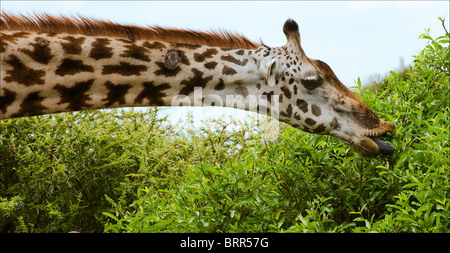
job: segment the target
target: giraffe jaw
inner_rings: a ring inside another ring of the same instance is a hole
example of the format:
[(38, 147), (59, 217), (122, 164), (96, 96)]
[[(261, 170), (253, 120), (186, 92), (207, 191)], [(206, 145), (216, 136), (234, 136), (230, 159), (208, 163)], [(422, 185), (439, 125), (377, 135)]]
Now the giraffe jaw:
[(373, 130), (368, 130), (365, 135), (369, 137), (377, 146), (380, 154), (387, 155), (391, 155), (395, 151), (395, 147), (391, 144), (379, 139), (373, 138), (376, 137), (381, 136), (387, 133), (387, 132), (391, 132), (394, 131), (395, 127), (396, 126), (392, 123), (383, 121), (377, 129)]
[(379, 137), (384, 135), (389, 132), (393, 132), (396, 126), (392, 122), (382, 121), (378, 127), (374, 129), (366, 130), (364, 134), (363, 138), (353, 143), (357, 153), (364, 157), (373, 157), (379, 154), (386, 155), (390, 155), (394, 153), (395, 147), (391, 144), (379, 139), (374, 137)]
[(352, 146), (359, 155), (363, 157), (370, 158), (374, 157), (380, 154), (385, 155), (391, 155), (395, 150), (393, 145), (374, 137), (380, 137), (390, 132), (393, 132), (395, 128), (394, 124), (390, 122), (384, 122), (383, 120), (377, 128), (363, 131), (363, 135), (357, 136), (349, 136), (349, 134), (343, 134), (331, 133), (331, 135), (340, 141), (348, 145)]

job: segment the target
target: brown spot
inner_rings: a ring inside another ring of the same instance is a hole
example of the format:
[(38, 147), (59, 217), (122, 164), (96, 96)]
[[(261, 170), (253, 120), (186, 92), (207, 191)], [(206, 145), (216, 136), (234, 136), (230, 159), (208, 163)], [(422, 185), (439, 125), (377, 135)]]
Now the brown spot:
[(165, 63), (161, 62), (155, 62), (155, 64), (160, 68), (154, 72), (154, 74), (159, 76), (162, 75), (166, 77), (172, 77), (178, 74), (181, 70), (181, 69), (179, 66), (173, 69), (170, 69), (166, 67)]
[(298, 88), (297, 85), (294, 85), (293, 87), (294, 91), (294, 95), (297, 95)]
[(163, 91), (170, 88), (170, 85), (167, 83), (163, 83), (159, 85), (154, 85), (154, 83), (152, 82), (145, 82), (141, 85), (145, 86), (143, 90), (138, 96), (135, 100), (135, 103), (140, 104), (142, 104), (145, 98), (149, 99), (148, 105), (153, 105), (160, 106), (164, 105), (162, 98), (166, 96), (166, 95)]
[(222, 60), (230, 62), (240, 66), (245, 66), (247, 64), (248, 60), (249, 59), (245, 59), (242, 61), (235, 58), (231, 55), (226, 55), (228, 56), (222, 56), (221, 58)]
[(218, 53), (217, 49), (211, 48), (212, 49), (208, 49), (204, 52), (200, 54), (201, 53), (194, 53), (194, 60), (197, 62), (202, 62), (209, 58), (211, 58)]
[(286, 97), (289, 99), (291, 98), (291, 93), (289, 89), (290, 88), (283, 86), (285, 87), (281, 87), (281, 89)]
[(219, 79), (219, 83), (214, 87), (214, 89), (219, 91), (224, 89), (225, 88), (224, 81), (221, 79)]
[(13, 103), (15, 101), (16, 97), (17, 94), (14, 92), (7, 89), (3, 89), (2, 94), (4, 95), (0, 95), (0, 110), (2, 113), (6, 113), (7, 107)]
[(1, 35), (0, 37), (1, 41), (5, 42), (9, 42), (13, 44), (15, 44), (19, 38), (24, 38), (28, 37), (29, 33), (25, 32), (17, 32), (10, 35), (5, 33), (0, 33)]
[(147, 54), (149, 50), (147, 48), (133, 44), (128, 44), (130, 45), (125, 45), (125, 48), (127, 48), (120, 56), (124, 57), (128, 57), (144, 61), (149, 62), (150, 60)]
[(92, 48), (89, 56), (97, 60), (100, 59), (111, 58), (113, 54), (112, 49), (111, 47), (108, 47), (110, 40), (105, 38), (97, 38), (92, 44)]
[(136, 65), (121, 61), (118, 65), (106, 65), (103, 67), (102, 74), (119, 74), (124, 76), (139, 75), (140, 75), (142, 71), (147, 71), (148, 67), (144, 65)]
[(44, 98), (39, 95), (40, 91), (36, 91), (29, 94), (27, 96), (23, 101), (20, 106), (20, 110), (16, 113), (12, 114), (11, 117), (19, 117), (26, 116), (39, 115), (44, 114), (44, 112), (47, 108), (41, 104)]
[(249, 93), (247, 88), (239, 86), (239, 88), (238, 86), (235, 90), (235, 93), (238, 95), (242, 95), (244, 98), (248, 96)]
[(298, 113), (294, 113), (294, 118), (297, 120), (301, 120), (301, 118), (299, 114)]
[(36, 84), (43, 84), (44, 82), (43, 78), (45, 74), (45, 72), (41, 70), (35, 70), (31, 68), (26, 67), (15, 55), (11, 55), (9, 60), (4, 61), (9, 64), (13, 69), (6, 72), (9, 76), (4, 77), (4, 81), (9, 82), (17, 82), (29, 86)]
[(162, 43), (158, 42), (154, 42), (150, 43), (147, 41), (143, 43), (143, 46), (150, 49), (163, 49), (167, 47)]
[(12, 34), (13, 37), (18, 38), (27, 38), (30, 34), (31, 33), (25, 32), (19, 31), (21, 32), (16, 32)]
[(317, 133), (321, 133), (325, 131), (326, 129), (325, 125), (324, 124), (320, 124), (317, 128), (314, 129), (314, 132)]
[(214, 69), (218, 63), (216, 62), (207, 62), (209, 63), (205, 63), (204, 66), (208, 69)]
[(85, 39), (85, 37), (76, 38), (73, 36), (65, 36), (67, 37), (62, 38), (68, 42), (64, 43), (61, 43), (61, 45), (66, 54), (72, 54), (77, 55), (81, 54), (82, 48), (82, 44), (84, 43)]
[(310, 118), (306, 118), (305, 121), (305, 123), (312, 126), (316, 124), (316, 121)]
[(187, 95), (194, 91), (194, 87), (199, 87), (200, 85), (203, 89), (209, 81), (212, 80), (213, 76), (208, 76), (204, 78), (203, 77), (204, 73), (193, 67), (192, 71), (194, 74), (194, 76), (188, 80), (183, 80), (180, 84), (184, 86), (180, 92), (180, 94)]
[(106, 86), (109, 91), (108, 92), (107, 97), (102, 100), (103, 101), (107, 101), (106, 106), (110, 106), (117, 102), (120, 105), (125, 104), (125, 96), (130, 88), (133, 87), (129, 84), (118, 84), (116, 85), (109, 81), (107, 81), (104, 85)]
[(287, 109), (286, 112), (281, 111), (280, 115), (285, 117), (290, 118), (292, 114), (292, 106), (293, 105), (289, 104)]
[[(240, 55), (244, 55), (245, 51), (243, 50), (239, 50), (235, 52), (237, 53), (235, 54)], [(250, 50), (249, 52), (251, 52)]]
[(274, 96), (274, 91), (270, 91), (272, 92), (263, 92), (263, 93), (262, 95), (267, 97), (268, 102), (271, 103), (272, 103), (272, 98), (271, 98), (273, 94)]
[(58, 68), (55, 72), (58, 75), (62, 76), (69, 75), (73, 75), (80, 72), (94, 72), (94, 68), (92, 66), (88, 65), (84, 65), (82, 61), (80, 60), (75, 60), (67, 58), (62, 61), (62, 62)]
[(186, 65), (190, 65), (189, 59), (187, 58), (184, 51), (178, 50), (179, 53), (181, 57), (181, 63)]
[(38, 37), (35, 39), (36, 43), (32, 44), (33, 50), (23, 49), (19, 50), (21, 51), (27, 55), (35, 61), (39, 63), (46, 64), (50, 61), (53, 56), (51, 53), (51, 49), (47, 46), (48, 44), (48, 40), (46, 45), (44, 46), (39, 42), (43, 40), (41, 37)]
[(85, 94), (91, 87), (93, 85), (94, 79), (92, 79), (82, 82), (78, 82), (72, 87), (67, 87), (59, 84), (55, 85), (54, 89), (60, 93), (61, 100), (58, 104), (68, 103), (67, 108), (72, 111), (76, 111), (81, 110), (89, 106), (87, 103), (88, 100), (90, 100), (90, 96), (87, 94)]
[(321, 111), (320, 107), (319, 107), (316, 105), (312, 105), (311, 108), (312, 113), (314, 116), (319, 117), (321, 115)]
[(297, 107), (305, 113), (309, 112), (308, 111), (308, 104), (305, 100), (299, 99), (297, 101)]
[(301, 126), (303, 131), (313, 133), (313, 131), (306, 126), (304, 125)]
[(227, 75), (232, 75), (237, 74), (237, 71), (236, 70), (225, 65), (223, 68), (222, 74)]

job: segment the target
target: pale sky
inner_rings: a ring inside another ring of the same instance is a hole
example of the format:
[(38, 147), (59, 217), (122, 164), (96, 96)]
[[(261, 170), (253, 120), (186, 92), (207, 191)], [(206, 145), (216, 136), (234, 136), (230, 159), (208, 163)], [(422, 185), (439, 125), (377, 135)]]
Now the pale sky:
[[(242, 34), (255, 41), (261, 40), (271, 47), (283, 46), (286, 42), (282, 29), (285, 20), (291, 18), (297, 21), (299, 25), (303, 49), (310, 58), (319, 59), (329, 64), (340, 80), (348, 87), (355, 85), (355, 81), (359, 76), (363, 84), (368, 83), (371, 77), (383, 76), (391, 70), (398, 69), (402, 57), (406, 66), (412, 63), (412, 55), (416, 55), (426, 45), (426, 41), (417, 38), (426, 28), (430, 28), (433, 37), (444, 34), (438, 15), (446, 19), (447, 28), (449, 28), (449, 1), (9, 1), (1, 0), (1, 11), (26, 14), (37, 13), (48, 13), (54, 15), (80, 15), (100, 19), (104, 19), (124, 24), (144, 25), (154, 25), (201, 30), (222, 29)], [(175, 118), (185, 114), (186, 110), (171, 110)]]

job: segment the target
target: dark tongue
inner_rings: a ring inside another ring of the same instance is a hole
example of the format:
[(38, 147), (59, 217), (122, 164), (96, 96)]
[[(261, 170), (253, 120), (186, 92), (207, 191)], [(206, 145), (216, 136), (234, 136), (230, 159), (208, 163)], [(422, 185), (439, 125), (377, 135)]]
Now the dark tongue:
[(394, 146), (392, 144), (384, 142), (384, 141), (378, 139), (372, 138), (371, 138), (376, 144), (378, 146), (379, 150), (380, 153), (384, 155), (391, 155), (395, 150)]

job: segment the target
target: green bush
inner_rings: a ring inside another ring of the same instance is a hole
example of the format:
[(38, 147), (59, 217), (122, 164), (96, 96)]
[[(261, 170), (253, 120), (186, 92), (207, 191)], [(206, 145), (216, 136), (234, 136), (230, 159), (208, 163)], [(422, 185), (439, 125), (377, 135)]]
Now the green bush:
[(158, 118), (156, 108), (145, 111), (103, 110), (42, 116), (0, 121), (0, 230), (4, 232), (66, 232), (74, 230), (85, 232), (429, 232), (450, 232), (449, 108), (449, 35), (432, 39), (427, 32), (419, 37), (430, 42), (415, 59), (414, 64), (403, 77), (394, 72), (381, 81), (373, 92), (359, 89), (358, 95), (382, 118), (397, 124), (398, 134), (385, 139), (397, 148), (392, 156), (364, 159), (354, 154), (348, 147), (330, 137), (309, 134), (283, 125), (281, 135), (276, 143), (263, 141), (260, 131), (255, 131), (254, 122), (235, 122), (231, 125), (223, 120), (209, 121), (199, 130), (172, 126), (164, 119)]

